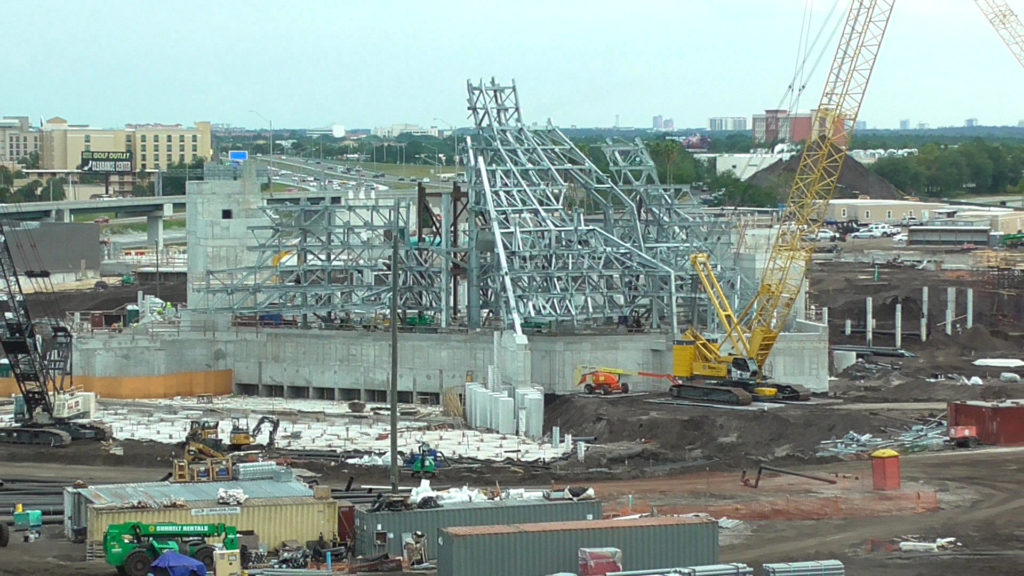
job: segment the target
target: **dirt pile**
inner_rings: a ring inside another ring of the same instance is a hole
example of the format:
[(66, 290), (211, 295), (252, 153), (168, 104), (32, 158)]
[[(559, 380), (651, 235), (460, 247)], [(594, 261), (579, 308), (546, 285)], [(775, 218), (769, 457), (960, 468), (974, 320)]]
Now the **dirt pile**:
[(624, 443), (650, 445), (654, 448), (643, 455), (650, 462), (707, 462), (714, 468), (733, 468), (746, 466), (760, 461), (797, 462), (813, 459), (820, 441), (843, 436), (849, 431), (872, 432), (879, 429), (877, 418), (865, 412), (832, 410), (823, 405), (790, 405), (763, 410), (737, 410), (656, 404), (645, 401), (652, 399), (667, 399), (667, 395), (640, 395), (633, 397), (607, 397), (567, 396), (558, 398), (546, 410), (545, 429), (560, 425), (562, 432), (579, 436), (593, 436), (601, 444)]

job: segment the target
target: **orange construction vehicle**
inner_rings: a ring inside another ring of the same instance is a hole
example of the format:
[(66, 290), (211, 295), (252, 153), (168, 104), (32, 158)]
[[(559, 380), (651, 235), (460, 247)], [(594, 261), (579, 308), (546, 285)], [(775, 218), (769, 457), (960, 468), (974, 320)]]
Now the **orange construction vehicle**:
[(623, 381), (622, 376), (633, 376), (663, 379), (672, 378), (666, 374), (627, 371), (619, 369), (602, 367), (577, 366), (575, 378), (577, 386), (582, 386), (587, 394), (601, 393), (605, 395), (614, 394), (628, 394), (630, 389), (629, 384)]

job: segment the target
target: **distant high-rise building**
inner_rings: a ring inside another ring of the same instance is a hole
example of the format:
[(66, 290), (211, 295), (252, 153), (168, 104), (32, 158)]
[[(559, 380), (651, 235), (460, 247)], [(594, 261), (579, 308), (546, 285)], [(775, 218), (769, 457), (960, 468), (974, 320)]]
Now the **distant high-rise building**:
[(858, 130), (865, 130), (867, 129), (867, 125), (866, 121), (862, 120), (858, 120), (855, 124), (855, 129)]
[(21, 116), (17, 117), (5, 116), (0, 122), (0, 164), (16, 162), (34, 152), (39, 152), (39, 130), (32, 127), (28, 118)]
[(752, 119), (754, 138), (754, 143), (769, 143), (779, 141), (781, 136), (788, 136), (789, 131), (788, 110), (771, 109), (773, 110), (765, 110), (765, 114), (755, 114)]
[(910, 128), (910, 120), (908, 119), (903, 119), (899, 121), (899, 129), (902, 130), (909, 130)]
[(708, 120), (708, 127), (709, 131), (743, 131), (747, 130), (747, 121), (746, 117), (713, 117)]
[(664, 129), (664, 121), (663, 116), (659, 115), (655, 115), (652, 120), (652, 127), (654, 131), (660, 131)]
[(978, 122), (977, 118), (969, 118), (964, 121), (964, 126), (969, 128), (978, 126)]
[(64, 171), (76, 169), (82, 162), (82, 152), (89, 151), (118, 152), (133, 152), (133, 171), (149, 171), (166, 169), (175, 163), (192, 163), (200, 158), (208, 161), (212, 156), (211, 122), (196, 122), (193, 127), (185, 127), (179, 124), (170, 125), (158, 124), (126, 124), (124, 129), (96, 129), (81, 125), (71, 125), (63, 118), (53, 117), (43, 125), (40, 146), (40, 164), (43, 169)]
[(916, 129), (919, 130), (925, 130), (929, 129), (929, 125), (928, 123), (920, 122), (919, 124), (918, 122)]
[(663, 130), (669, 132), (674, 131), (674, 120), (671, 118), (666, 118), (663, 122)]

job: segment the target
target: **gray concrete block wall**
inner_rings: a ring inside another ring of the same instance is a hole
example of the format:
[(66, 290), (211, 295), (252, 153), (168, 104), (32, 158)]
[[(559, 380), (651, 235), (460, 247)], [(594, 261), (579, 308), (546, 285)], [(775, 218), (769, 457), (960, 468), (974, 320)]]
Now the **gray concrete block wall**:
[[(235, 383), (248, 385), (381, 391), (387, 390), (390, 382), (390, 334), (385, 332), (311, 331), (288, 329), (233, 329), (214, 332), (184, 332), (179, 335), (136, 336), (128, 332), (117, 334), (84, 334), (75, 339), (74, 374), (96, 376), (145, 376), (209, 370), (233, 369)], [(583, 364), (661, 373), (671, 372), (672, 348), (667, 336), (659, 334), (603, 336), (532, 336), (518, 359), (510, 357), (510, 350), (501, 353), (513, 372), (528, 370), (531, 385), (541, 386), (546, 393), (567, 394), (578, 392), (573, 379), (576, 366)], [(438, 394), (443, 388), (464, 384), (467, 371), (473, 371), (476, 382), (482, 382), (493, 359), (494, 343), (491, 333), (480, 332), (471, 334), (401, 334), (399, 341), (399, 390), (404, 392)], [(777, 381), (804, 385), (814, 391), (828, 391), (828, 341), (822, 325), (798, 321), (800, 333), (784, 333), (772, 354), (769, 368)], [(633, 390), (664, 391), (667, 385), (658, 379), (627, 378)]]
[(829, 387), (828, 336), (824, 325), (799, 320), (795, 322), (796, 331), (783, 333), (774, 348), (768, 362), (767, 371), (775, 382), (802, 385), (814, 392), (827, 392)]

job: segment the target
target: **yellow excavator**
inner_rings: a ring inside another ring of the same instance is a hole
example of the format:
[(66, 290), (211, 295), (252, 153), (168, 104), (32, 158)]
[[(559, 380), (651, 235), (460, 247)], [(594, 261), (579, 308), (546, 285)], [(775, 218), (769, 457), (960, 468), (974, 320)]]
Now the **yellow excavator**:
[(265, 445), (266, 448), (273, 448), (276, 442), (276, 436), (280, 426), (279, 420), (270, 416), (262, 416), (250, 431), (247, 421), (237, 418), (232, 419), (232, 425), (229, 442), (231, 450), (241, 450), (255, 443), (264, 425), (270, 425), (270, 430), (268, 441)]
[(802, 288), (814, 248), (813, 242), (824, 221), (823, 215), (832, 196), (847, 152), (847, 148), (895, 0), (855, 0), (851, 5), (823, 95), (814, 116), (812, 134), (805, 146), (781, 222), (756, 296), (737, 317), (714, 274), (708, 254), (693, 254), (691, 261), (725, 331), (721, 340), (714, 343), (694, 328), (689, 329), (674, 346), (672, 395), (678, 398), (734, 404), (747, 404), (752, 400), (807, 400), (809, 393), (800, 386), (770, 383), (763, 372), (770, 353), (789, 318)]

